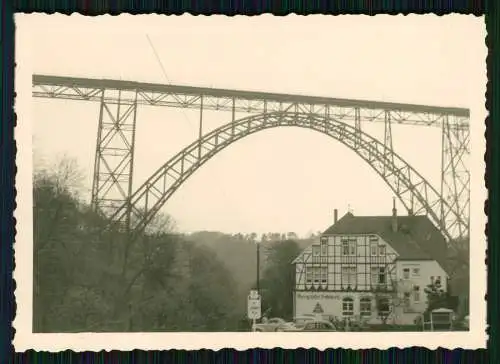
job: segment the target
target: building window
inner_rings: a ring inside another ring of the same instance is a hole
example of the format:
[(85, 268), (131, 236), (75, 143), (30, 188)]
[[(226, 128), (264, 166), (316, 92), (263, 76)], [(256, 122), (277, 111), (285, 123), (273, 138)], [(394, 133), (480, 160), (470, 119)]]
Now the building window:
[(319, 263), (320, 257), (320, 246), (317, 245), (312, 247), (312, 257), (313, 263)]
[(342, 255), (349, 255), (349, 242), (346, 240), (342, 240)]
[(409, 307), (410, 305), (410, 292), (404, 292), (403, 300), (403, 304), (405, 307)]
[(377, 267), (372, 267), (371, 270), (371, 280), (372, 286), (376, 286), (378, 283), (378, 274), (379, 268)]
[(385, 297), (381, 297), (378, 301), (377, 304), (378, 308), (377, 309), (380, 315), (388, 315), (390, 312), (390, 303), (389, 299)]
[(371, 316), (372, 314), (371, 302), (371, 298), (365, 297), (360, 299), (360, 316), (364, 317)]
[(379, 255), (386, 255), (386, 246), (384, 245), (380, 245), (379, 248)]
[(435, 285), (438, 287), (442, 286), (441, 285), (441, 277), (439, 276), (437, 276), (435, 280)]
[(353, 256), (356, 255), (357, 239), (356, 237), (351, 237), (349, 240), (349, 255)]
[(320, 271), (319, 267), (313, 267), (313, 271), (314, 283), (315, 285), (319, 285), (320, 281)]
[(386, 284), (386, 275), (385, 268), (383, 267), (372, 267), (371, 270), (371, 282), (374, 286), (382, 284)]
[(312, 272), (313, 274), (312, 270), (312, 267), (306, 267), (306, 283), (310, 285), (312, 282)]
[(386, 284), (386, 275), (385, 268), (383, 267), (379, 267), (378, 274), (378, 284)]
[(418, 286), (414, 286), (413, 291), (414, 296), (413, 298), (415, 303), (421, 302), (420, 301), (420, 287)]
[(342, 245), (342, 255), (347, 256), (354, 256), (356, 253), (356, 247), (357, 239), (355, 238), (343, 238), (341, 239)]
[(327, 246), (327, 241), (321, 241), (321, 255), (326, 256), (327, 254), (328, 244)]
[(420, 275), (420, 268), (413, 268), (412, 273), (413, 276), (415, 277), (419, 277)]
[(342, 304), (342, 312), (343, 316), (352, 316), (354, 313), (354, 302), (352, 298), (347, 297), (343, 299)]
[(321, 268), (321, 282), (322, 286), (326, 286), (328, 282), (328, 267), (324, 266), (322, 267)]
[(403, 279), (405, 279), (406, 280), (410, 278), (410, 269), (408, 268), (404, 268), (403, 271)]
[(342, 281), (343, 285), (355, 286), (357, 282), (357, 270), (355, 266), (350, 266), (346, 267), (342, 267), (341, 273), (342, 275)]
[(376, 256), (377, 255), (378, 241), (378, 237), (376, 236), (371, 236), (369, 237), (370, 247), (370, 253), (372, 256)]

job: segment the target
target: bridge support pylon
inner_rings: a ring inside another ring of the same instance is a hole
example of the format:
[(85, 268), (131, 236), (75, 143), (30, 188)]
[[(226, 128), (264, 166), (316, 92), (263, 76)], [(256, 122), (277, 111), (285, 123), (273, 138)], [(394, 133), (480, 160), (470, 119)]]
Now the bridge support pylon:
[(128, 202), (127, 217), (123, 220), (126, 230), (130, 225), (131, 207), (129, 200), (132, 190), (135, 142), (137, 111), (137, 91), (101, 89), (100, 106), (94, 168), (94, 176), (92, 190), (92, 207), (96, 212), (110, 216), (121, 206)]

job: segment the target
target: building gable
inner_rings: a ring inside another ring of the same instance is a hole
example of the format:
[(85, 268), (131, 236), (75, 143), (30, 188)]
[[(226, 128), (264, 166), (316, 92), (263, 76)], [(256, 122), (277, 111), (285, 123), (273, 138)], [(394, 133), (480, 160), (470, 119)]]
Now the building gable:
[(405, 260), (436, 260), (443, 268), (446, 266), (447, 248), (445, 238), (426, 216), (396, 216), (396, 229), (393, 229), (393, 216), (355, 216), (351, 213), (347, 213), (333, 225), (328, 228), (323, 234), (323, 236), (357, 234), (374, 234), (379, 236), (389, 244), (399, 255), (398, 259)]

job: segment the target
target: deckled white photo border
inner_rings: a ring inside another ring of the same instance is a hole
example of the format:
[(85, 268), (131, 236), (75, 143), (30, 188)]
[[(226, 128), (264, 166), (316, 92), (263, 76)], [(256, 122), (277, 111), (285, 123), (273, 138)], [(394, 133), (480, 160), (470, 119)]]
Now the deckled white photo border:
[[(474, 106), (471, 110), (471, 153), (470, 165), (471, 179), (471, 202), (470, 206), (471, 226), (471, 259), (470, 332), (406, 332), (362, 333), (347, 332), (323, 333), (134, 333), (32, 334), (33, 265), (32, 184), (32, 101), (30, 15), (18, 14), (16, 18), (16, 72), (15, 85), (17, 96), (15, 103), (18, 123), (15, 132), (17, 147), (16, 163), (17, 167), (16, 184), (17, 193), (15, 255), (16, 268), (13, 275), (17, 286), (15, 292), (17, 311), (13, 324), (16, 331), (13, 344), (17, 353), (30, 349), (48, 351), (72, 350), (77, 351), (126, 350), (140, 349), (148, 350), (185, 349), (189, 350), (234, 348), (240, 350), (251, 348), (316, 348), (321, 350), (329, 348), (349, 348), (353, 349), (403, 347), (419, 346), (434, 349), (439, 347), (473, 349), (486, 348), (486, 273), (485, 256), (486, 248), (484, 203), (487, 193), (484, 180), (485, 168), (484, 156), (486, 145), (484, 136), (487, 111), (484, 106), (487, 77), (486, 72), (486, 61), (487, 49), (484, 45), (484, 66), (477, 83), (483, 87), (477, 90)], [(104, 22), (111, 21), (111, 16), (88, 18), (88, 20)], [(417, 15), (406, 16), (406, 22), (414, 21)], [(470, 17), (472, 21), (484, 22), (484, 18)], [(436, 15), (421, 15), (418, 17), (432, 17)], [(483, 43), (487, 33), (484, 26)], [(152, 15), (143, 15), (145, 21)], [(359, 22), (367, 17), (359, 16)]]

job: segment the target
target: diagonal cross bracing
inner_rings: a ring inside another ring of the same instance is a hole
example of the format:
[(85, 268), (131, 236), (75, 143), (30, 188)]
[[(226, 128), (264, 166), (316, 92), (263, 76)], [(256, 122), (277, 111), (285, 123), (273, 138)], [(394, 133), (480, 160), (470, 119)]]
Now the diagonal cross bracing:
[[(193, 158), (198, 159), (215, 147), (227, 142), (226, 137), (231, 139), (253, 125), (236, 124), (235, 113), (267, 114), (272, 113), (296, 113), (313, 115), (314, 119), (308, 119), (309, 127), (318, 127), (317, 119), (340, 121), (355, 128), (355, 148), (360, 148), (362, 125), (366, 123), (385, 123), (382, 157), (377, 154), (380, 147), (366, 148), (362, 152), (371, 164), (379, 164), (383, 159), (386, 179), (394, 180), (396, 190), (402, 189), (403, 176), (408, 180), (414, 178), (415, 173), (403, 166), (391, 171), (389, 158), (393, 156), (391, 125), (398, 124), (439, 127), (442, 131), (442, 173), (440, 193), (441, 199), (427, 202), (434, 209), (439, 204), (439, 218), (442, 226), (455, 226), (457, 213), (468, 224), (469, 214), (470, 178), (467, 166), (469, 151), (469, 110), (462, 108), (403, 104), (299, 95), (234, 90), (113, 80), (40, 75), (33, 75), (33, 97), (70, 100), (95, 101), (102, 105), (97, 144), (92, 201), (94, 206), (111, 217), (125, 201), (130, 201), (133, 172), (134, 142), (137, 105), (200, 109), (200, 124), (203, 110), (218, 110), (232, 112), (232, 126), (202, 147), (201, 143)], [(114, 120), (101, 120), (105, 118), (117, 119), (103, 114), (113, 114), (117, 108), (125, 108), (133, 104), (126, 123), (118, 123)], [(405, 191), (419, 190), (421, 195), (432, 198), (427, 192), (425, 184), (415, 183), (404, 187)], [(416, 207), (414, 192), (407, 203), (414, 208), (413, 213), (421, 213), (426, 210), (420, 205)], [(330, 124), (322, 123), (322, 133), (328, 133)], [(350, 133), (343, 128), (338, 128), (343, 138)], [(127, 222), (134, 207), (128, 205)], [(269, 127), (277, 125), (275, 120), (269, 118)], [(462, 230), (458, 235), (467, 235), (468, 230)], [(464, 228), (464, 224), (459, 224), (458, 229)]]
[[(200, 141), (195, 141), (180, 152), (161, 167), (140, 187), (131, 196), (130, 203), (135, 207), (131, 222), (131, 231), (141, 232), (160, 209), (187, 178), (212, 157), (225, 148), (243, 137), (265, 129), (287, 126), (307, 128), (321, 132), (337, 140), (356, 152), (363, 159), (379, 174), (399, 198), (408, 211), (424, 211), (448, 239), (452, 239), (457, 230), (468, 230), (468, 221), (463, 220), (456, 210), (451, 209), (447, 201), (442, 198), (435, 188), (403, 159), (393, 151), (388, 155), (385, 145), (364, 132), (360, 132), (354, 127), (331, 118), (310, 114), (276, 112), (263, 115), (255, 115), (236, 121), (236, 125), (229, 123), (203, 136), (201, 143), (205, 148), (199, 159), (197, 152)], [(126, 203), (111, 217), (115, 221), (121, 221), (127, 217)], [(454, 216), (452, 220), (444, 221), (440, 219), (442, 205)], [(169, 173), (173, 168), (177, 171), (182, 163), (182, 172), (174, 177)], [(234, 136), (228, 132), (234, 125), (236, 129)]]

